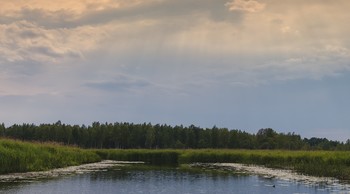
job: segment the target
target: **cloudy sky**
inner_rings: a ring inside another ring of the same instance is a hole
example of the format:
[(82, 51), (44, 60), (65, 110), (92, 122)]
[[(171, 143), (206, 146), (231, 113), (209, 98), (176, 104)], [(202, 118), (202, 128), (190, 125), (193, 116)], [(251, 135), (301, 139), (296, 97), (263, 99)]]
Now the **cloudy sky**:
[(350, 37), (349, 15), (350, 0), (327, 1), (323, 0), (132, 0), (61, 0), (57, 1), (37, 0), (0, 0), (0, 121), (8, 126), (17, 123), (52, 123), (58, 120), (71, 124), (90, 124), (94, 121), (107, 122), (130, 122), (139, 123), (148, 122), (175, 125), (196, 125), (202, 127), (214, 126), (245, 130), (254, 134), (260, 128), (270, 127), (279, 132), (295, 132), (305, 137), (317, 136), (343, 141), (350, 138)]

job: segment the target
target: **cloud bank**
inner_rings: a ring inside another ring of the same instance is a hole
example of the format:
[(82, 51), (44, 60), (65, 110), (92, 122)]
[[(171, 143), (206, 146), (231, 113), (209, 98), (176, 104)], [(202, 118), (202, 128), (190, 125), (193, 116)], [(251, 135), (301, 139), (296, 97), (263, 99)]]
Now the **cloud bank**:
[[(179, 86), (175, 86), (169, 81), (168, 86), (182, 87), (187, 82), (201, 82), (196, 77), (214, 84), (216, 78), (231, 75), (233, 83), (242, 83), (255, 85), (259, 79), (263, 83), (276, 79), (281, 80), (308, 78), (319, 79), (325, 76), (335, 76), (349, 69), (349, 43), (347, 36), (350, 30), (344, 22), (349, 17), (344, 7), (347, 1), (340, 1), (336, 4), (316, 1), (294, 3), (290, 0), (283, 3), (272, 0), (249, 0), (217, 1), (209, 0), (173, 1), (139, 0), (127, 1), (119, 0), (89, 1), (60, 1), (60, 3), (50, 3), (40, 0), (3, 2), (6, 6), (1, 6), (0, 35), (1, 48), (0, 67), (4, 76), (9, 77), (19, 74), (35, 75), (37, 73), (42, 73), (47, 66), (78, 66), (83, 71), (95, 69), (98, 73), (100, 65), (105, 69), (117, 70), (125, 74), (132, 74), (131, 69), (163, 68), (165, 74), (176, 66), (184, 66), (183, 71), (193, 71), (193, 73), (184, 72)], [(136, 76), (160, 84), (167, 84), (165, 78), (150, 78), (148, 74), (142, 72)], [(116, 62), (90, 65), (87, 61), (96, 59), (102, 61), (107, 58)], [(215, 79), (210, 80), (212, 72)]]
[[(347, 8), (350, 3), (346, 0), (339, 0), (335, 2), (316, 0), (305, 1), (301, 0), (193, 0), (83, 0), (71, 1), (65, 0), (54, 2), (43, 0), (24, 0), (0, 1), (0, 96), (5, 100), (0, 105), (9, 109), (17, 104), (22, 104), (23, 108), (18, 107), (9, 114), (0, 116), (11, 123), (17, 115), (24, 119), (31, 111), (40, 110), (37, 114), (31, 114), (30, 120), (39, 120), (44, 114), (51, 118), (64, 117), (63, 106), (75, 113), (77, 120), (87, 121), (97, 115), (92, 112), (112, 120), (118, 118), (144, 121), (143, 115), (148, 115), (147, 120), (158, 120), (176, 123), (173, 118), (180, 122), (189, 118), (200, 123), (204, 120), (220, 120), (226, 117), (229, 121), (230, 110), (226, 110), (225, 114), (203, 114), (211, 110), (240, 107), (239, 98), (242, 91), (250, 90), (257, 91), (259, 87), (273, 87), (277, 84), (295, 82), (306, 79), (310, 82), (347, 77), (350, 69), (350, 28), (347, 23), (350, 19)], [(191, 108), (189, 115), (180, 115), (181, 109)], [(329, 97), (327, 103), (338, 103), (333, 101), (334, 97)], [(126, 114), (117, 114), (114, 110), (120, 110)], [(161, 116), (156, 116), (156, 112), (166, 112)], [(250, 100), (259, 103), (258, 97)], [(344, 128), (342, 125), (333, 128)], [(205, 96), (198, 100), (198, 96)]]
[(261, 11), (265, 8), (265, 4), (259, 2), (254, 0), (234, 0), (231, 2), (229, 2), (225, 4), (229, 9), (231, 11), (240, 11), (253, 13)]

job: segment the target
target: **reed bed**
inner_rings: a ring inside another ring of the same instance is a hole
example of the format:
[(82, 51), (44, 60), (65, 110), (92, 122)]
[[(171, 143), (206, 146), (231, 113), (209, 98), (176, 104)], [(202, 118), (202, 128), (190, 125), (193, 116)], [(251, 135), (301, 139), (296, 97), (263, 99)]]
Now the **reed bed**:
[(179, 152), (175, 150), (160, 150), (140, 149), (103, 149), (94, 151), (103, 159), (111, 160), (126, 161), (140, 161), (153, 165), (176, 165), (178, 164)]
[(291, 169), (303, 174), (317, 176), (321, 176), (335, 177), (342, 180), (350, 180), (350, 152), (346, 151), (297, 151), (275, 150), (212, 150), (191, 150), (179, 151), (179, 162), (182, 163), (205, 162), (216, 163), (233, 163), (254, 164), (274, 168)]
[(49, 144), (31, 143), (18, 141), (5, 139), (0, 139), (0, 174), (16, 172), (41, 171), (56, 168), (82, 164), (87, 163), (96, 162), (101, 160), (99, 156), (94, 152), (90, 150), (85, 150), (74, 147), (63, 146), (56, 144)]
[(101, 158), (115, 160), (140, 161), (155, 165), (173, 165), (193, 163), (238, 163), (260, 165), (273, 168), (290, 169), (303, 174), (324, 177), (335, 177), (344, 180), (350, 180), (350, 152), (346, 151), (297, 151), (275, 150), (242, 150), (220, 149), (204, 149), (168, 150), (159, 150), (129, 149), (125, 150), (119, 149), (113, 149), (109, 150), (96, 150), (96, 152)]
[(103, 159), (126, 161), (140, 161), (154, 165), (176, 165), (194, 163), (236, 163), (260, 165), (273, 168), (291, 169), (303, 174), (328, 177), (335, 177), (342, 180), (350, 180), (350, 151), (298, 151), (276, 150), (243, 150), (221, 149), (138, 149), (83, 149), (47, 143), (33, 143), (4, 139), (0, 139), (0, 174), (16, 172), (39, 171), (99, 161)]

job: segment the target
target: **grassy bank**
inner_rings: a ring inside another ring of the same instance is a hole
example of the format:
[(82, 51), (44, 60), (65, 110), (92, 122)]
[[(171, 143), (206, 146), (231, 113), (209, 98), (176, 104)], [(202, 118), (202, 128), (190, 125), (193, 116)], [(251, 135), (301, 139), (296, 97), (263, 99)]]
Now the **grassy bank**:
[(99, 150), (95, 150), (96, 153), (103, 159), (113, 160), (126, 161), (140, 161), (153, 165), (176, 165), (178, 164), (179, 156), (180, 154), (178, 150), (160, 150), (138, 149), (101, 149)]
[(324, 176), (335, 177), (344, 180), (350, 180), (350, 152), (338, 151), (308, 151), (264, 150), (187, 150), (183, 151), (179, 151), (179, 163), (208, 162), (227, 162), (263, 165), (267, 167), (291, 169), (304, 174), (316, 176)]
[(99, 161), (101, 160), (99, 156), (93, 151), (89, 150), (84, 150), (77, 148), (73, 147), (69, 147), (53, 144), (47, 144), (31, 143), (11, 140), (5, 139), (0, 139), (0, 174), (16, 172), (39, 171), (81, 164)]
[(186, 164), (198, 162), (205, 163), (214, 163), (218, 162), (225, 163), (238, 163), (263, 165), (267, 167), (290, 169), (309, 175), (335, 177), (344, 180), (350, 180), (350, 152), (342, 151), (304, 151), (258, 150), (241, 150), (219, 149), (172, 150), (126, 149), (99, 149), (89, 150), (52, 144), (31, 143), (4, 139), (0, 139), (0, 174), (15, 172), (39, 171), (68, 166), (94, 162), (104, 159), (128, 161), (142, 161), (154, 165), (171, 165)]
[(350, 180), (350, 152), (338, 151), (302, 151), (258, 150), (229, 150), (207, 149), (185, 150), (138, 150), (133, 149), (129, 150), (96, 150), (96, 152), (102, 159), (138, 161), (144, 161), (144, 162), (156, 165), (166, 164), (167, 165), (171, 164), (175, 165), (180, 164), (195, 163), (193, 162), (212, 163), (220, 162), (223, 163), (237, 163), (262, 165), (275, 168), (291, 169), (304, 174), (316, 176), (322, 176), (335, 177), (344, 180)]

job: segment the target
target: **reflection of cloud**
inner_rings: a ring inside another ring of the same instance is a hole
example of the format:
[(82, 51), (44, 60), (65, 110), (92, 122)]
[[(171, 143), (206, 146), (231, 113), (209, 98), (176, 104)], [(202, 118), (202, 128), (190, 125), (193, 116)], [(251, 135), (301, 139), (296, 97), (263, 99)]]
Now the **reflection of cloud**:
[(234, 0), (231, 2), (229, 2), (225, 4), (229, 9), (231, 11), (240, 11), (253, 13), (263, 11), (265, 7), (265, 4), (259, 2), (254, 0)]

